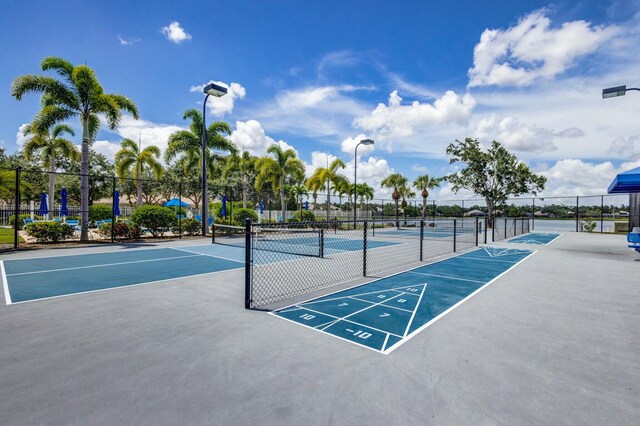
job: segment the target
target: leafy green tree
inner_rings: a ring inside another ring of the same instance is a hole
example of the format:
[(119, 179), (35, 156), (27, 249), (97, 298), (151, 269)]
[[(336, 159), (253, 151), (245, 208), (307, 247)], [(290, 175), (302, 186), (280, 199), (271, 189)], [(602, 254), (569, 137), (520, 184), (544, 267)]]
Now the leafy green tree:
[(317, 202), (318, 192), (324, 190), (326, 186), (326, 181), (315, 174), (310, 177), (306, 179), (305, 184), (306, 188), (312, 193), (314, 208), (316, 208)]
[(247, 151), (243, 151), (241, 156), (235, 153), (227, 157), (225, 165), (222, 170), (222, 177), (225, 179), (234, 174), (238, 174), (241, 176), (242, 184), (242, 194), (243, 208), (247, 209), (248, 190), (249, 192), (250, 180), (255, 180), (255, 165), (257, 158), (253, 156)]
[(339, 170), (345, 168), (346, 166), (343, 160), (336, 158), (325, 168), (321, 167), (317, 168), (309, 179), (314, 182), (314, 187), (318, 187), (318, 182), (325, 182), (325, 186), (327, 190), (327, 220), (329, 220), (331, 201), (330, 202), (331, 184), (335, 186), (346, 177), (339, 174)]
[[(308, 192), (305, 186), (303, 185), (292, 185), (294, 186), (289, 186), (287, 189), (289, 193), (290, 193), (294, 196), (299, 207), (299, 211), (302, 212), (302, 196), (304, 195), (308, 196)], [(302, 213), (299, 214), (302, 215)]]
[(399, 201), (402, 196), (400, 189), (407, 187), (408, 179), (403, 175), (399, 173), (393, 173), (381, 181), (381, 186), (388, 188), (393, 189), (392, 196), (395, 203), (395, 207), (396, 223), (398, 226), (399, 205)]
[(365, 183), (360, 183), (362, 184), (357, 184), (356, 192), (358, 199), (359, 197), (360, 205), (361, 210), (364, 206), (365, 199), (366, 200), (373, 199), (374, 195), (374, 190), (372, 187)]
[(413, 186), (417, 188), (420, 192), (423, 199), (422, 208), (422, 219), (426, 218), (427, 208), (427, 199), (429, 195), (429, 189), (433, 189), (439, 187), (442, 180), (441, 178), (435, 178), (425, 174), (417, 177), (413, 182)]
[(279, 191), (280, 197), (283, 222), (286, 218), (285, 181), (289, 178), (299, 181), (303, 181), (305, 170), (304, 165), (297, 157), (296, 152), (292, 149), (283, 150), (279, 145), (273, 144), (267, 148), (267, 153), (272, 154), (273, 157), (266, 156), (258, 159), (256, 165), (257, 175), (255, 185), (256, 189), (262, 188), (266, 182), (270, 183), (275, 193)]
[[(95, 201), (105, 198), (111, 198), (113, 187), (113, 177), (115, 173), (114, 165), (107, 159), (105, 155), (98, 153), (92, 149), (89, 150), (89, 182), (88, 201), (89, 205), (93, 205)], [(81, 204), (82, 200), (81, 179), (77, 174), (80, 174), (80, 166), (76, 163), (63, 161), (64, 164), (62, 168), (67, 170), (75, 175), (62, 175), (59, 177), (61, 184), (67, 188), (68, 194), (68, 199), (70, 203)], [(87, 207), (87, 221), (88, 219), (88, 209)]]
[(496, 205), (505, 203), (509, 196), (517, 196), (528, 193), (535, 195), (543, 190), (547, 179), (543, 176), (534, 174), (527, 165), (521, 162), (498, 142), (494, 140), (488, 150), (484, 150), (477, 139), (467, 138), (463, 141), (456, 141), (447, 147), (446, 152), (450, 157), (450, 164), (461, 162), (466, 164), (466, 168), (445, 177), (452, 185), (452, 190), (455, 192), (463, 188), (467, 189), (484, 198), (487, 206), (489, 223), (492, 223)]
[(141, 150), (140, 145), (135, 143), (133, 140), (125, 138), (121, 143), (121, 149), (115, 155), (115, 164), (118, 177), (123, 178), (129, 178), (134, 175), (137, 182), (137, 201), (138, 207), (142, 206), (142, 182), (143, 172), (149, 170), (157, 180), (162, 176), (163, 168), (158, 160), (161, 154), (160, 150), (157, 146), (151, 145)]
[(401, 205), (403, 209), (404, 219), (406, 224), (407, 215), (408, 199), (415, 197), (415, 192), (411, 190), (411, 188), (406, 184), (405, 184), (398, 189), (402, 198), (402, 202)]
[(15, 79), (12, 85), (12, 96), (19, 100), (28, 92), (42, 93), (41, 103), (43, 107), (34, 120), (32, 128), (38, 132), (44, 131), (56, 123), (63, 122), (78, 116), (82, 123), (81, 178), (81, 241), (88, 241), (89, 171), (89, 149), (91, 142), (96, 137), (100, 124), (100, 115), (105, 117), (108, 126), (112, 129), (116, 128), (122, 118), (122, 110), (132, 114), (134, 118), (138, 119), (138, 111), (134, 102), (120, 94), (106, 94), (92, 69), (84, 65), (73, 66), (70, 62), (58, 57), (46, 57), (41, 64), (42, 71), (54, 70), (63, 80), (41, 75), (24, 75)]
[[(60, 124), (44, 131), (36, 132), (30, 124), (24, 131), (24, 136), (31, 136), (24, 145), (23, 152), (27, 159), (32, 160), (37, 156), (39, 156), (43, 166), (49, 169), (49, 184), (48, 189), (49, 199), (49, 208), (52, 209), (55, 198), (54, 186), (55, 182), (55, 177), (54, 172), (56, 171), (57, 161), (60, 157), (76, 161), (80, 160), (80, 154), (72, 142), (63, 137), (65, 132), (75, 137), (74, 131), (67, 125)], [(49, 216), (51, 219), (53, 213), (51, 210)]]

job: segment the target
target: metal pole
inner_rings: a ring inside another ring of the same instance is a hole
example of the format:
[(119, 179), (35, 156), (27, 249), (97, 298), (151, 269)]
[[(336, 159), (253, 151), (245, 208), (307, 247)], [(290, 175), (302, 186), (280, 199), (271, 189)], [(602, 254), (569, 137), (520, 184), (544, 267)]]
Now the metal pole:
[(423, 261), (423, 250), (424, 230), (424, 219), (421, 219), (420, 224), (420, 251), (419, 249), (420, 255), (419, 260), (422, 261)]
[(479, 219), (476, 215), (475, 222), (475, 245), (478, 246), (478, 242), (479, 224)]
[(484, 222), (484, 244), (487, 244), (488, 229), (488, 219), (485, 215)]
[(492, 219), (492, 242), (495, 242), (495, 227), (496, 219), (495, 215)]
[(456, 251), (456, 247), (457, 231), (456, 233), (457, 220), (455, 219), (453, 219), (453, 250), (454, 254)]
[(576, 232), (579, 232), (579, 196), (577, 196), (576, 199), (576, 214), (575, 212), (576, 220)]
[(19, 225), (18, 222), (20, 211), (20, 176), (22, 169), (21, 165), (16, 168), (15, 183), (15, 195), (14, 218), (14, 249), (17, 249), (19, 245), (18, 229)]
[(535, 198), (532, 198), (532, 230), (536, 229), (535, 228)]
[(207, 182), (206, 155), (206, 144), (207, 140), (206, 119), (206, 110), (205, 110), (207, 101), (210, 94), (207, 94), (204, 100), (203, 104), (202, 121), (203, 119), (202, 128), (202, 202), (202, 207), (201, 211), (202, 221), (202, 236), (207, 236), (208, 220), (208, 211), (207, 213), (208, 205)]
[(603, 233), (603, 229), (604, 223), (603, 225), (604, 219), (604, 197), (605, 196), (601, 195), (601, 205), (600, 224), (600, 232)]
[(115, 219), (115, 213), (116, 203), (119, 203), (119, 200), (116, 200), (115, 196), (116, 186), (116, 178), (114, 175), (112, 178), (112, 205), (111, 226), (111, 242), (113, 243), (115, 239), (115, 228), (116, 224)]
[(354, 180), (353, 197), (354, 219), (354, 230), (356, 229), (357, 211), (357, 156), (357, 150), (360, 143), (358, 143), (355, 148), (354, 165)]
[(320, 241), (319, 254), (320, 258), (324, 258), (324, 228), (320, 228)]
[(363, 277), (367, 277), (367, 235), (368, 221), (364, 220), (363, 231)]
[(244, 300), (245, 309), (250, 309), (252, 300), (251, 295), (251, 219), (246, 217), (245, 224), (245, 302)]

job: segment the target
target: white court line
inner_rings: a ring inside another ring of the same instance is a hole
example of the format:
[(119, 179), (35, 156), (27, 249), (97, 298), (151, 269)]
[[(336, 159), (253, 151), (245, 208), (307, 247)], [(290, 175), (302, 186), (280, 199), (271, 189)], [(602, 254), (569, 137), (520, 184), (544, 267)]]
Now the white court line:
[(406, 337), (418, 309), (420, 303), (428, 285), (429, 284), (425, 283), (423, 285), (423, 289), (421, 293), (418, 301), (415, 307), (412, 315), (403, 334), (403, 338)]
[(55, 272), (75, 270), (115, 266), (128, 264), (143, 263), (170, 260), (181, 259), (200, 256), (201, 255), (187, 255), (189, 256), (170, 257), (133, 261), (94, 265), (82, 266), (76, 267), (45, 270), (8, 274), (8, 276), (15, 276), (37, 274)]
[(499, 260), (495, 258), (488, 259), (484, 258), (469, 256), (463, 258), (466, 259), (471, 259), (479, 261), (493, 262), (497, 262), (513, 264), (518, 262), (520, 261), (515, 261)]
[(429, 276), (442, 278), (449, 279), (464, 281), (478, 283), (484, 284), (486, 282), (484, 281), (475, 280), (469, 279), (461, 278), (436, 274), (423, 273), (411, 271), (408, 272), (408, 273), (420, 275), (425, 276)]
[(92, 293), (122, 289), (123, 288), (134, 287), (165, 282), (169, 281), (195, 277), (220, 273), (239, 270), (244, 268), (237, 268), (235, 269), (231, 269), (197, 274), (159, 280), (141, 283), (133, 284), (129, 284), (118, 286), (100, 289), (85, 291), (47, 297), (28, 300), (16, 302), (12, 302), (13, 305), (27, 303), (32, 302), (36, 302), (44, 300), (61, 298), (65, 297), (82, 295)]
[(245, 262), (244, 261), (240, 261), (236, 259), (233, 259), (216, 255), (210, 254), (206, 254), (192, 251), (173, 247), (175, 248), (171, 248), (171, 249), (183, 252), (190, 253), (198, 255), (216, 258), (220, 258), (221, 259), (235, 262), (244, 264)]
[(417, 329), (409, 335), (402, 339), (389, 349), (388, 349), (383, 352), (385, 355), (401, 346), (422, 331), (468, 300), (507, 273), (536, 253), (538, 252), (533, 250), (530, 254), (488, 282), (469, 295), (458, 302)]
[[(403, 293), (398, 289), (406, 289), (414, 286), (405, 286), (399, 287), (372, 291), (370, 292), (360, 293), (352, 296), (361, 296), (380, 293), (392, 291), (395, 291), (399, 293)], [(333, 301), (343, 299), (347, 297), (353, 297), (351, 296), (341, 296), (339, 297), (319, 300), (321, 297), (307, 301), (295, 304), (297, 306), (303, 306), (308, 303), (320, 303), (328, 301)], [(332, 294), (337, 294), (346, 291), (351, 289), (346, 289)], [(407, 295), (412, 295), (417, 297), (417, 296), (407, 292)], [(356, 286), (352, 288), (358, 288)]]
[[(365, 300), (363, 299), (358, 299), (357, 297), (351, 296), (345, 296), (345, 298), (353, 299), (356, 300), (372, 304), (375, 302)], [(413, 311), (406, 309), (401, 308), (388, 305), (384, 305), (385, 307), (389, 307), (389, 308), (398, 310), (406, 312), (413, 312)], [(388, 300), (390, 299), (385, 299)]]
[(4, 261), (0, 261), (0, 267), (1, 277), (3, 285), (5, 300), (6, 304), (8, 305), (12, 304), (10, 293), (9, 291), (7, 277), (5, 271), (4, 265)]

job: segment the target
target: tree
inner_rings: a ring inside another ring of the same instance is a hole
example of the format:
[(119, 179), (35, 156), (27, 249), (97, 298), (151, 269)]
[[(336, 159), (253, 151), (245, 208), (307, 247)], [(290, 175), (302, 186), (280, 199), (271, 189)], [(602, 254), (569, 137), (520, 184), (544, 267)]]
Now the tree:
[[(95, 201), (105, 198), (110, 198), (113, 194), (113, 181), (112, 177), (115, 172), (113, 165), (105, 156), (90, 149), (89, 154), (89, 170), (90, 176), (88, 189), (87, 200), (89, 205), (93, 205)], [(67, 188), (69, 201), (80, 205), (82, 200), (81, 180), (78, 176), (80, 173), (80, 166), (76, 163), (63, 164), (63, 168), (69, 171), (70, 175), (64, 175), (60, 176), (61, 183)]]
[(320, 167), (316, 169), (310, 178), (313, 182), (317, 182), (313, 185), (317, 187), (319, 182), (324, 182), (327, 190), (327, 220), (329, 220), (330, 208), (331, 203), (330, 200), (331, 184), (335, 186), (342, 180), (346, 178), (339, 174), (338, 171), (345, 168), (346, 166), (342, 159), (336, 158), (325, 168)]
[(28, 160), (32, 160), (36, 155), (40, 157), (43, 166), (49, 168), (49, 186), (48, 186), (50, 217), (51, 219), (55, 194), (54, 187), (57, 162), (60, 158), (67, 158), (73, 161), (80, 161), (80, 154), (75, 147), (72, 142), (62, 137), (65, 132), (75, 137), (74, 131), (67, 125), (60, 124), (44, 131), (35, 131), (30, 124), (24, 131), (24, 136), (32, 136), (25, 144), (23, 150), (25, 156)]
[(395, 173), (388, 176), (382, 180), (381, 185), (383, 187), (393, 189), (392, 196), (395, 202), (396, 208), (396, 226), (399, 226), (398, 217), (399, 211), (398, 213), (399, 205), (398, 207), (399, 200), (402, 195), (400, 189), (407, 186), (408, 180), (406, 177), (399, 173)]
[(342, 197), (351, 193), (351, 185), (347, 178), (342, 176), (339, 176), (334, 183), (334, 191), (339, 195), (340, 210), (342, 210)]
[(266, 156), (258, 159), (256, 163), (257, 176), (255, 186), (258, 190), (263, 187), (266, 182), (270, 183), (275, 193), (279, 190), (282, 212), (282, 220), (286, 221), (285, 181), (289, 178), (299, 181), (304, 180), (304, 164), (298, 159), (295, 151), (291, 148), (284, 150), (277, 144), (272, 144), (267, 149), (267, 153), (272, 154), (273, 157)]
[(407, 208), (408, 204), (407, 199), (413, 198), (416, 195), (407, 184), (406, 184), (398, 188), (400, 194), (402, 198), (402, 201), (401, 205), (403, 209), (405, 225), (406, 225), (407, 213)]
[(425, 219), (426, 218), (427, 204), (427, 199), (429, 195), (429, 189), (433, 189), (439, 187), (442, 180), (441, 178), (435, 178), (428, 175), (419, 175), (413, 182), (413, 186), (417, 188), (420, 192), (423, 199), (422, 208), (422, 218)]
[(139, 143), (137, 145), (133, 140), (125, 138), (121, 143), (121, 149), (115, 155), (115, 164), (118, 177), (123, 178), (129, 178), (134, 175), (137, 182), (137, 203), (138, 207), (142, 206), (142, 181), (143, 173), (150, 170), (157, 180), (162, 176), (163, 168), (158, 159), (161, 153), (157, 146), (151, 145), (142, 150)]
[(242, 194), (243, 208), (247, 208), (247, 202), (249, 186), (249, 181), (251, 178), (255, 178), (255, 165), (257, 158), (253, 156), (247, 151), (243, 151), (241, 155), (233, 154), (227, 157), (225, 165), (222, 170), (222, 176), (225, 180), (231, 175), (235, 173), (240, 174), (242, 181)]
[(305, 186), (301, 185), (297, 184), (299, 185), (288, 186), (288, 191), (295, 197), (296, 201), (298, 204), (300, 212), (300, 218), (302, 218), (302, 197), (303, 195), (308, 196), (308, 193)]
[(360, 202), (360, 206), (361, 210), (364, 206), (364, 203), (365, 199), (372, 199), (374, 195), (374, 189), (366, 183), (361, 183), (363, 184), (357, 184), (356, 193), (359, 198)]
[(111, 129), (115, 129), (121, 120), (123, 110), (131, 113), (134, 118), (138, 119), (138, 111), (134, 102), (120, 94), (106, 94), (92, 69), (84, 65), (73, 66), (70, 62), (58, 57), (47, 57), (41, 62), (42, 71), (55, 70), (64, 80), (62, 81), (51, 77), (39, 75), (24, 75), (15, 79), (12, 85), (12, 96), (19, 100), (28, 92), (42, 93), (41, 103), (43, 107), (36, 117), (32, 125), (33, 129), (40, 132), (50, 128), (54, 124), (66, 121), (74, 117), (79, 117), (82, 125), (81, 175), (81, 241), (88, 241), (89, 171), (89, 147), (96, 136), (100, 126), (100, 114), (105, 117), (107, 124)]
[(488, 209), (488, 220), (491, 225), (496, 205), (505, 203), (509, 196), (517, 196), (528, 193), (535, 195), (544, 189), (546, 177), (534, 174), (527, 165), (517, 159), (515, 155), (506, 150), (499, 142), (494, 140), (488, 150), (484, 150), (477, 139), (467, 138), (463, 141), (456, 141), (447, 147), (446, 152), (450, 157), (450, 164), (461, 162), (465, 163), (466, 167), (458, 172), (445, 177), (452, 185), (452, 190), (456, 192), (463, 188), (467, 189), (484, 198)]
[(306, 179), (305, 184), (306, 188), (310, 191), (312, 191), (312, 193), (314, 208), (315, 209), (316, 207), (318, 192), (324, 190), (326, 186), (326, 181), (319, 176), (315, 174), (310, 177)]

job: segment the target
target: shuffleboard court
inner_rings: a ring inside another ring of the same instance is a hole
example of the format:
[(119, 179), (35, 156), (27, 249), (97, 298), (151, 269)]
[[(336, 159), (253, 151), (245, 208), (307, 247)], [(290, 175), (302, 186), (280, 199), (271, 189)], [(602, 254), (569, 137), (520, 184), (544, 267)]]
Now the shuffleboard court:
[(240, 258), (240, 252), (226, 256), (211, 254), (216, 249), (210, 246), (197, 246), (193, 247), (148, 249), (99, 253), (10, 260), (0, 262), (6, 303), (9, 304), (128, 286), (167, 280), (228, 270), (242, 268), (244, 263)]
[(391, 276), (333, 294), (290, 306), (270, 313), (279, 317), (313, 329), (383, 353), (387, 354), (479, 291), (535, 252), (530, 250), (485, 247), (462, 255)]
[(562, 235), (558, 233), (546, 233), (534, 232), (536, 233), (531, 233), (512, 238), (504, 242), (511, 243), (527, 244), (540, 245), (547, 245)]

